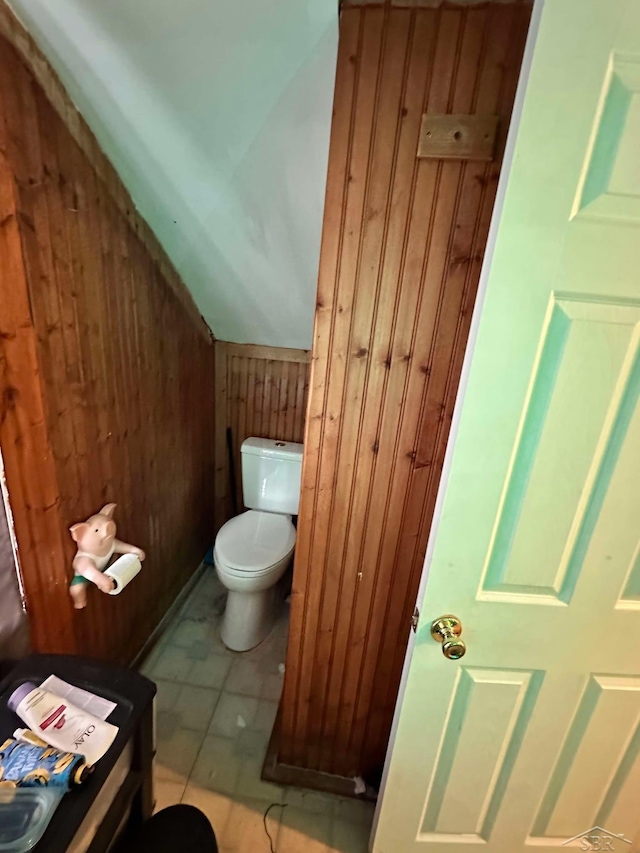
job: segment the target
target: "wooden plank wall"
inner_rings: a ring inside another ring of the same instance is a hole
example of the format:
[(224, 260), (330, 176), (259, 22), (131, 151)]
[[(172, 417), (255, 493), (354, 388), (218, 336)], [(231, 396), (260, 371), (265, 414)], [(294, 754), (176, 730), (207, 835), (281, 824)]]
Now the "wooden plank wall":
[(226, 415), (217, 419), (216, 456), (216, 490), (217, 528), (234, 514), (230, 493), (228, 454), (226, 442), (226, 428), (231, 427), (235, 479), (237, 490), (238, 512), (242, 510), (242, 491), (240, 446), (245, 439), (252, 436), (296, 442), (303, 442), (309, 382), (310, 353), (305, 350), (241, 344), (216, 341), (216, 411)]
[[(487, 4), (426, 9), (369, 6), (342, 9), (338, 65), (314, 339), (301, 506), (295, 564), (291, 627), (283, 701), (279, 754), (280, 764), (349, 777), (379, 772), (383, 763), (442, 464), (530, 15), (528, 4)], [(415, 158), (422, 113), (500, 114), (501, 126), (497, 157), (492, 163), (428, 160)]]
[[(33, 643), (37, 650), (78, 652), (99, 658), (126, 662), (133, 658), (201, 560), (213, 536), (215, 350), (213, 340), (185, 288), (139, 216), (116, 175), (42, 59), (36, 56), (37, 80), (24, 56), (0, 35), (0, 188), (2, 231), (0, 297), (0, 360), (3, 406), (0, 418), (0, 440), (17, 535)], [(93, 589), (87, 609), (72, 611), (67, 590), (75, 547), (67, 531), (70, 524), (87, 516), (109, 501), (117, 502), (118, 536), (144, 548), (148, 556), (141, 576), (121, 596), (111, 598)], [(47, 90), (54, 93), (55, 109), (39, 82), (50, 73)], [(38, 52), (15, 24), (22, 48)], [(3, 6), (2, 31), (8, 20)]]

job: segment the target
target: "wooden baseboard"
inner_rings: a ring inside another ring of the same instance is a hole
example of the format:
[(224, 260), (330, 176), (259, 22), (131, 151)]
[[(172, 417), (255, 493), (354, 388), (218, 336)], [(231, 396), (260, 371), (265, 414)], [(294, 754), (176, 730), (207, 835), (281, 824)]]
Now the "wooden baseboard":
[(354, 779), (305, 768), (285, 764), (280, 762), (278, 758), (279, 753), (280, 735), (281, 709), (279, 708), (274, 725), (263, 765), (261, 779), (285, 787), (291, 786), (310, 789), (343, 797), (375, 802), (376, 798), (368, 787), (365, 794), (356, 795)]

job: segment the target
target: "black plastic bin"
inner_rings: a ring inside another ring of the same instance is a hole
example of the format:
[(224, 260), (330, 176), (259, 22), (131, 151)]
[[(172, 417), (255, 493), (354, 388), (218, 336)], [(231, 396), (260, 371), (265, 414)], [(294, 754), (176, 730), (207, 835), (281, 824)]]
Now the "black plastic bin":
[(87, 816), (96, 812), (96, 803), (101, 792), (100, 808), (104, 808), (107, 788), (115, 783), (111, 773), (122, 773), (127, 766), (126, 774), (96, 826), (89, 842), (80, 848), (91, 853), (106, 853), (121, 831), (133, 829), (152, 815), (153, 807), (153, 701), (156, 691), (155, 684), (134, 670), (65, 655), (32, 655), (20, 662), (0, 684), (0, 742), (11, 736), (16, 728), (25, 726), (16, 715), (7, 708), (7, 700), (15, 688), (27, 681), (39, 684), (51, 673), (74, 685), (116, 702), (118, 706), (109, 717), (109, 721), (120, 728), (117, 737), (106, 755), (96, 764), (95, 771), (83, 785), (64, 796), (41, 840), (32, 848), (35, 853), (64, 853), (77, 849), (87, 834)]

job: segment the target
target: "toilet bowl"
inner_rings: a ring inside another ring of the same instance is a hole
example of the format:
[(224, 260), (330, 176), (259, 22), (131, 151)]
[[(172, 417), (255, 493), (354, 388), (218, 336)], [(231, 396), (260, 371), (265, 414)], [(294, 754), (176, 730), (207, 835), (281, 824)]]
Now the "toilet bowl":
[(295, 546), (296, 530), (289, 515), (259, 510), (249, 510), (225, 523), (218, 533), (214, 547), (214, 566), (219, 579), (229, 592), (221, 626), (221, 639), (228, 648), (235, 651), (247, 651), (262, 642), (270, 631), (275, 619), (278, 603), (276, 585), (291, 563)]

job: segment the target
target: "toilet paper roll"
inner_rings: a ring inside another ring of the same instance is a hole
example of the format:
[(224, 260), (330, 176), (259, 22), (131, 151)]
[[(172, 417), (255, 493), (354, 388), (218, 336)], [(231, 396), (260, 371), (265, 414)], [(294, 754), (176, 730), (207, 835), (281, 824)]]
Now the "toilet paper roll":
[(115, 588), (108, 594), (115, 595), (120, 593), (141, 570), (141, 564), (139, 558), (133, 554), (125, 554), (116, 560), (104, 573), (113, 579), (115, 583)]

